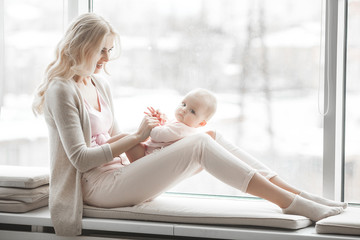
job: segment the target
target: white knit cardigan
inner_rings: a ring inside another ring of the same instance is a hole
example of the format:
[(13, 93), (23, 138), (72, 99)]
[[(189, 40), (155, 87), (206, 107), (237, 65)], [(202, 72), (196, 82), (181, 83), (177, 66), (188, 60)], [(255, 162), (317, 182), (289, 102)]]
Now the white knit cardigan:
[[(50, 190), (49, 207), (54, 228), (57, 235), (68, 236), (80, 235), (82, 230), (83, 199), (82, 194), (81, 177), (82, 173), (113, 160), (112, 152), (109, 144), (90, 148), (91, 134), (91, 127), (89, 117), (84, 104), (80, 91), (73, 80), (59, 79), (55, 79), (50, 85), (45, 94), (44, 114), (49, 133), (50, 157), (51, 162), (50, 166)], [(109, 105), (114, 114), (111, 93), (107, 81), (97, 76), (92, 76), (97, 88)], [(113, 113), (113, 125), (110, 131), (111, 137), (119, 132)]]

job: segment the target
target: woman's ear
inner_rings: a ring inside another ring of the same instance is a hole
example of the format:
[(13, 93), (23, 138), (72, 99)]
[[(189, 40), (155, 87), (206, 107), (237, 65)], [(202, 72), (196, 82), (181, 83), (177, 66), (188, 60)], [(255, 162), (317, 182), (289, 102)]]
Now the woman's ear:
[(204, 120), (198, 125), (203, 126), (205, 126), (207, 124), (206, 120)]

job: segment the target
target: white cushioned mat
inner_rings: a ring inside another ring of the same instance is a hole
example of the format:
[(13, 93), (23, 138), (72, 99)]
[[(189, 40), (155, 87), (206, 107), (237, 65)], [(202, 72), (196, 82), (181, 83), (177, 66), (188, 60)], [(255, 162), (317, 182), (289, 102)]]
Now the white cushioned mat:
[(112, 208), (101, 208), (90, 206), (84, 206), (84, 216), (88, 217), (120, 219), (156, 221), (165, 222), (190, 223), (201, 224), (232, 225), (237, 225), (260, 226), (281, 228), (288, 229), (298, 229), (306, 227), (312, 224), (312, 221), (305, 217), (296, 215), (291, 215), (283, 214), (280, 208), (273, 204), (260, 200), (249, 200), (222, 198), (191, 197), (167, 194), (164, 194), (150, 202), (146, 202), (132, 207)]
[(11, 200), (20, 201), (26, 203), (30, 203), (37, 202), (37, 201), (49, 196), (49, 185), (42, 185), (42, 186), (35, 188), (30, 189), (24, 188), (16, 188), (4, 187), (0, 187), (0, 200)]
[(48, 205), (48, 197), (45, 197), (43, 198), (31, 203), (27, 203), (19, 201), (11, 200), (0, 200), (0, 212), (20, 213), (22, 213), (30, 211), (38, 208), (43, 207)]
[(316, 232), (319, 233), (330, 233), (341, 234), (356, 235), (360, 235), (360, 208), (356, 207), (347, 207), (349, 208), (345, 209), (344, 213), (334, 216), (326, 218), (321, 220), (316, 223)]
[(40, 167), (32, 167), (14, 166), (0, 165), (0, 186), (3, 187), (31, 188), (35, 188), (39, 186), (44, 185), (49, 183), (49, 169)]

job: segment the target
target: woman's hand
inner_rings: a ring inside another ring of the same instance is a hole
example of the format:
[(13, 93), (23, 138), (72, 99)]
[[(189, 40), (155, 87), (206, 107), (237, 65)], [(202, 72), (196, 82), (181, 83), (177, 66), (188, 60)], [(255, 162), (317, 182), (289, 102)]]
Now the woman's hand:
[(140, 125), (136, 134), (138, 138), (139, 142), (144, 142), (150, 135), (151, 130), (155, 127), (160, 125), (160, 124), (159, 120), (155, 117), (150, 117), (152, 116), (145, 115)]

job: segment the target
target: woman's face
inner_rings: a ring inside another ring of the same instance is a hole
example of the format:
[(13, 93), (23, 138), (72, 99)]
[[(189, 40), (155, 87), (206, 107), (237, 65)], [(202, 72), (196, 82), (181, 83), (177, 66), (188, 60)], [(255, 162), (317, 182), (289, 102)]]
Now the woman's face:
[(95, 67), (94, 74), (96, 74), (100, 72), (104, 67), (107, 62), (109, 61), (111, 53), (113, 49), (114, 43), (114, 37), (110, 34), (106, 36), (103, 42), (103, 46), (99, 54), (99, 58), (97, 62)]

